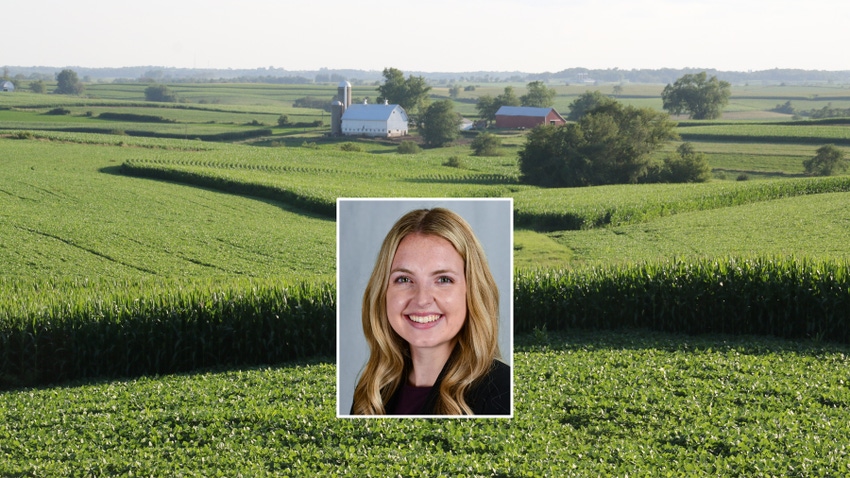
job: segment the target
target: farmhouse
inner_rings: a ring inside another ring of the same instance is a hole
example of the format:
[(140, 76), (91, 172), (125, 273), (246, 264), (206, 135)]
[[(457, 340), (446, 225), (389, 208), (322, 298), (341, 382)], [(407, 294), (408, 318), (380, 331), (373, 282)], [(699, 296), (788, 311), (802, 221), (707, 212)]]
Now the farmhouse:
[(408, 117), (406, 112), (400, 105), (382, 104), (369, 104), (365, 101), (361, 104), (351, 104), (351, 87), (349, 82), (340, 82), (338, 89), (338, 100), (333, 103), (332, 108), (331, 128), (333, 135), (388, 137), (404, 136), (408, 134)]
[(15, 87), (13, 83), (10, 81), (2, 81), (0, 84), (0, 91), (6, 92), (10, 92), (14, 91)]
[(565, 123), (565, 119), (552, 108), (527, 107), (501, 106), (496, 114), (495, 123), (496, 128), (532, 128), (544, 124), (561, 124)]

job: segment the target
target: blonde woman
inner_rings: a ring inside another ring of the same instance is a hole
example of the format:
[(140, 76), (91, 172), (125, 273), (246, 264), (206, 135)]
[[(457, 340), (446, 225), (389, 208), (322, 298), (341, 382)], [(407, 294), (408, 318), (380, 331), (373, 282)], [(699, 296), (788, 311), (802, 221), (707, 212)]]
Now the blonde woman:
[(351, 413), (359, 415), (511, 415), (510, 367), (499, 360), (498, 331), (499, 294), (482, 248), (469, 225), (458, 214), (443, 208), (413, 210), (398, 220), (385, 237), (363, 298), (362, 325), (371, 354), (356, 386)]

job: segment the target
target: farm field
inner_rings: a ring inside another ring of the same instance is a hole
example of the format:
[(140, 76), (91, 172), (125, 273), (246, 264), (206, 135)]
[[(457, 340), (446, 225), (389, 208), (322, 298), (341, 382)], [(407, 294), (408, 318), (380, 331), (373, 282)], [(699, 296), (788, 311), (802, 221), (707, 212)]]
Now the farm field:
[(84, 384), (0, 394), (1, 475), (214, 475), (226, 469), (228, 475), (260, 476), (303, 475), (410, 476), (456, 475), (475, 476), (617, 476), (633, 475), (790, 476), (835, 476), (850, 472), (846, 411), (850, 401), (845, 372), (847, 348), (809, 342), (795, 343), (758, 337), (694, 337), (636, 331), (543, 333), (518, 340), (514, 358), (516, 378), (514, 419), (454, 420), (335, 419), (334, 363), (321, 359), (280, 366)]
[[(144, 102), (144, 85), (92, 84), (86, 99), (28, 93), (0, 97), (0, 325), (21, 320), (35, 324), (54, 313), (86, 306), (110, 320), (142, 303), (160, 304), (163, 324), (187, 310), (205, 310), (223, 299), (225, 305), (304, 281), (326, 292), (333, 289), (335, 258), (334, 204), (337, 197), (513, 197), (516, 211), (515, 266), (518, 272), (596, 274), (605, 268), (722, 258), (793, 258), (823, 261), (845, 272), (850, 254), (849, 176), (802, 178), (802, 164), (824, 140), (850, 152), (846, 125), (771, 125), (763, 108), (790, 100), (806, 108), (850, 96), (846, 88), (735, 88), (741, 130), (728, 119), (678, 129), (699, 132), (696, 149), (705, 152), (717, 178), (706, 184), (610, 186), (578, 189), (541, 189), (520, 183), (515, 153), (524, 142), (520, 132), (503, 132), (503, 156), (487, 158), (472, 157), (467, 135), (452, 147), (401, 156), (393, 142), (324, 138), (322, 127), (277, 127), (280, 113), (310, 121), (323, 118), (320, 110), (293, 108), (290, 102), (305, 96), (333, 96), (336, 85), (173, 85), (187, 103), (153, 105)], [(16, 476), (214, 474), (224, 469), (252, 476), (338, 474), (369, 475), (461, 474), (482, 476), (601, 475), (838, 476), (850, 472), (850, 451), (843, 445), (850, 397), (845, 375), (850, 348), (816, 332), (797, 340), (725, 335), (689, 336), (642, 330), (547, 330), (543, 327), (517, 336), (514, 419), (482, 422), (463, 420), (335, 420), (334, 360), (326, 354), (278, 363), (226, 366), (174, 374), (86, 379), (32, 387), (12, 386), (0, 375), (0, 475)], [(622, 101), (661, 106), (652, 85), (624, 85)], [(101, 112), (162, 116), (174, 123), (119, 122), (97, 119)], [(258, 137), (204, 142), (196, 136), (268, 129)], [(557, 86), (563, 107), (589, 87)], [(489, 85), (472, 92), (500, 94), (505, 85)], [(44, 115), (57, 106), (69, 109), (70, 115)], [(460, 168), (443, 165), (451, 156), (463, 160)], [(355, 96), (374, 96), (367, 87), (355, 87)], [(343, 143), (354, 143), (361, 151), (342, 151)], [(171, 293), (197, 303), (171, 302)]]

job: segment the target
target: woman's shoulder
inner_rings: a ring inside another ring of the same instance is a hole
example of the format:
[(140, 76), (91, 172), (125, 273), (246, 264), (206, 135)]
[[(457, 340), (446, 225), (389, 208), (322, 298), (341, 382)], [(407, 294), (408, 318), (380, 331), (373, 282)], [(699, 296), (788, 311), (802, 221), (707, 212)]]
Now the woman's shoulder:
[(512, 392), (511, 387), (511, 367), (499, 360), (494, 360), (489, 372), (478, 383), (471, 391), (469, 395), (469, 402), (475, 415), (511, 415)]

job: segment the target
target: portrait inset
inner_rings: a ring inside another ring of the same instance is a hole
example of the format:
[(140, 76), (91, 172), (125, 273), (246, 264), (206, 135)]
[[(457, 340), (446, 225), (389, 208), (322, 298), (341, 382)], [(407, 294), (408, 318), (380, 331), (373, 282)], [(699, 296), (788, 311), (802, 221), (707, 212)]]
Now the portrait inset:
[(337, 415), (341, 417), (372, 416), (440, 416), (511, 417), (513, 409), (512, 339), (512, 278), (512, 199), (340, 199), (337, 203)]

